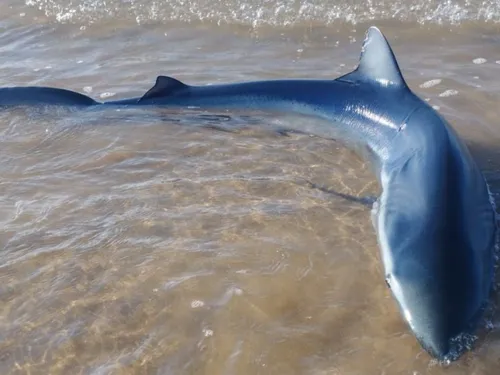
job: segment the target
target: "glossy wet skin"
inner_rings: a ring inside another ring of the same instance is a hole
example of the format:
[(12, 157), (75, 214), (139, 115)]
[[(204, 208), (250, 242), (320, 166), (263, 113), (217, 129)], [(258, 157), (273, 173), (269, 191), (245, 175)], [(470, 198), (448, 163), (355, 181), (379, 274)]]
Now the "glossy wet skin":
[(492, 279), (493, 254), (496, 226), (487, 188), (483, 177), (456, 135), (433, 110), (423, 107), (411, 116), (405, 129), (394, 141), (409, 150), (384, 168), (382, 183), (385, 187), (378, 206), (377, 220), (378, 234), (388, 283), (405, 319), (424, 348), (433, 356), (442, 360), (454, 360), (461, 354), (452, 344), (452, 339), (461, 334), (472, 331), (483, 306), (487, 300)]

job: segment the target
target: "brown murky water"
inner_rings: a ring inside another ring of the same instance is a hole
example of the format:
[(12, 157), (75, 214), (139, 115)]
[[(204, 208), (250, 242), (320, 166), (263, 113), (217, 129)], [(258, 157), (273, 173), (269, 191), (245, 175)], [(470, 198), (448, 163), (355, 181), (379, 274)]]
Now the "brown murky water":
[[(384, 374), (497, 374), (500, 363), (500, 315), (494, 308), (485, 322), (475, 349), (447, 368), (436, 363), (421, 349), (401, 319), (383, 277), (375, 235), (370, 222), (371, 198), (379, 193), (375, 178), (364, 161), (337, 141), (297, 134), (284, 135), (276, 129), (313, 126), (316, 119), (263, 113), (239, 113), (149, 109), (72, 111), (55, 108), (2, 110), (0, 114), (0, 374), (304, 374), (311, 375)], [(262, 13), (259, 27), (228, 7), (217, 4), (205, 22), (196, 22), (196, 9), (205, 9), (205, 2), (191, 3), (192, 13), (182, 6), (167, 19), (168, 5), (134, 2), (51, 1), (7, 2), (0, 17), (0, 85), (47, 85), (72, 89), (99, 98), (139, 96), (151, 87), (157, 74), (167, 74), (193, 84), (274, 78), (322, 78), (339, 76), (356, 65), (364, 32), (370, 24), (379, 25), (389, 38), (410, 86), (448, 118), (469, 144), (497, 197), (500, 190), (500, 136), (499, 113), (500, 27), (487, 19), (454, 21), (453, 14), (442, 22), (412, 23), (435, 15), (421, 9), (404, 22), (376, 20), (354, 24), (318, 16), (279, 21), (293, 11), (292, 7), (275, 19)], [(360, 22), (370, 17), (359, 13)], [(380, 17), (383, 7), (373, 12)]]

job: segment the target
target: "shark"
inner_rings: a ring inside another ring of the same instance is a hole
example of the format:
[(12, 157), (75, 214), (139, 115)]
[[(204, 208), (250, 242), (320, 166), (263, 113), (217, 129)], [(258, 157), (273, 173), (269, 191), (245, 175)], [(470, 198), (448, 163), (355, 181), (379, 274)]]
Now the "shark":
[(319, 117), (329, 124), (317, 131), (317, 135), (340, 134), (346, 142), (354, 145), (371, 163), (382, 192), (373, 205), (372, 220), (384, 269), (384, 278), (405, 321), (422, 347), (433, 357), (441, 361), (457, 360), (469, 347), (463, 343), (477, 328), (492, 291), (497, 234), (496, 211), (486, 180), (462, 140), (446, 119), (413, 92), (406, 83), (392, 49), (382, 32), (377, 27), (370, 27), (366, 33), (358, 66), (349, 73), (332, 80), (297, 79), (271, 80), (200, 86), (189, 85), (169, 76), (159, 76), (154, 86), (141, 97), (99, 103), (84, 95), (62, 89), (43, 87), (20, 87), (0, 88), (0, 106), (49, 104), (85, 107), (150, 106), (231, 110), (254, 109), (297, 113)]

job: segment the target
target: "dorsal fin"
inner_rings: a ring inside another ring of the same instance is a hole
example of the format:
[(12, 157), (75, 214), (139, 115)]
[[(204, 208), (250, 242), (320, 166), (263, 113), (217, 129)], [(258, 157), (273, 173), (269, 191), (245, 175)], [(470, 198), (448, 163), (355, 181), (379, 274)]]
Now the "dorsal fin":
[(358, 66), (353, 72), (346, 75), (340, 78), (347, 80), (364, 81), (368, 80), (376, 82), (384, 86), (396, 86), (407, 87), (393, 52), (387, 40), (380, 30), (376, 27), (372, 26), (368, 30), (361, 50), (361, 54)]
[(171, 77), (165, 76), (158, 76), (155, 85), (142, 96), (139, 100), (139, 102), (147, 99), (151, 99), (161, 97), (165, 97), (170, 95), (179, 90), (187, 87), (187, 85), (176, 79)]

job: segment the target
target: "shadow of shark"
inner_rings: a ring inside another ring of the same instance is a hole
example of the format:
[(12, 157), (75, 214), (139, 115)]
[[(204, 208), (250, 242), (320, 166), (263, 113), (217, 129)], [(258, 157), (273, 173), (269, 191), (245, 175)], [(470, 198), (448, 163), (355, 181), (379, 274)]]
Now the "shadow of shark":
[(290, 80), (260, 81), (208, 86), (190, 86), (170, 77), (160, 76), (153, 87), (143, 97), (100, 103), (82, 94), (60, 89), (43, 87), (14, 87), (0, 89), (0, 105), (68, 105), (88, 107), (145, 105), (192, 108), (248, 109), (290, 111), (325, 118), (329, 125), (307, 130), (318, 136), (339, 137), (361, 149), (371, 161), (383, 192), (373, 206), (372, 215), (385, 271), (385, 279), (399, 305), (402, 315), (424, 349), (435, 358), (445, 361), (456, 360), (466, 349), (465, 341), (475, 329), (492, 289), (496, 224), (495, 209), (485, 179), (457, 134), (440, 115), (411, 91), (406, 84), (387, 40), (377, 28), (371, 27), (366, 34), (358, 67), (352, 72), (334, 80)]

